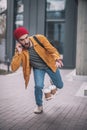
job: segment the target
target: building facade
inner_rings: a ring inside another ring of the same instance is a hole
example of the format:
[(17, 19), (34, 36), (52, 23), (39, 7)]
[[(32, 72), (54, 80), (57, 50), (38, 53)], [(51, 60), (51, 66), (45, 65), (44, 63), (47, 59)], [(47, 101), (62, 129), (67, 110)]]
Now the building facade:
[(86, 55), (86, 44), (87, 46), (86, 33), (87, 33), (86, 28), (87, 21), (86, 18), (87, 2), (86, 0), (82, 1), (84, 0), (7, 0), (7, 22), (6, 41), (6, 51), (5, 49), (7, 59), (11, 60), (12, 57), (14, 53), (14, 50), (16, 42), (13, 37), (13, 31), (16, 27), (24, 25), (29, 31), (30, 33), (30, 35), (34, 35), (38, 33), (45, 35), (49, 40), (57, 41), (55, 43), (57, 47), (58, 42), (59, 43), (60, 43), (62, 47), (62, 51), (60, 52), (63, 54), (64, 60), (63, 58), (64, 64), (64, 68), (76, 68), (76, 73), (80, 75), (83, 74), (83, 75), (87, 75), (87, 71), (86, 66), (87, 62)]

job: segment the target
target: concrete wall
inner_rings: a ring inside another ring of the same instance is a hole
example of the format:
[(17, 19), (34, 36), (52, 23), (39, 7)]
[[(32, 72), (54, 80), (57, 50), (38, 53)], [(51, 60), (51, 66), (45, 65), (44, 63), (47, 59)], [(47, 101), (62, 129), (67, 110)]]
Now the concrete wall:
[(87, 75), (87, 0), (78, 0), (78, 20), (77, 35), (77, 48), (76, 63), (76, 74), (79, 75)]

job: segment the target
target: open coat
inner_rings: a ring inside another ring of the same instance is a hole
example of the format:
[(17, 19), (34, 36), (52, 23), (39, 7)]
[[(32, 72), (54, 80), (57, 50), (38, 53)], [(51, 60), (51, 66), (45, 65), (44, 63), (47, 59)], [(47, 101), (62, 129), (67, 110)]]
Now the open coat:
[[(36, 36), (41, 43), (41, 45), (42, 43), (44, 47), (40, 46), (34, 39), (33, 36), (29, 37), (29, 38), (31, 41), (33, 45), (35, 50), (38, 54), (48, 66), (53, 72), (56, 72), (57, 67), (56, 66), (55, 61), (56, 63), (56, 59), (60, 59), (60, 55), (56, 49), (56, 48), (53, 47), (49, 42), (46, 37), (40, 34), (36, 35)], [(11, 66), (12, 71), (16, 71), (20, 66), (21, 64), (23, 68), (23, 72), (25, 83), (26, 88), (27, 88), (30, 76), (31, 70), (30, 60), (28, 59), (30, 59), (29, 52), (28, 50), (23, 49), (21, 54), (18, 53), (18, 51), (15, 51), (15, 53), (12, 59)]]

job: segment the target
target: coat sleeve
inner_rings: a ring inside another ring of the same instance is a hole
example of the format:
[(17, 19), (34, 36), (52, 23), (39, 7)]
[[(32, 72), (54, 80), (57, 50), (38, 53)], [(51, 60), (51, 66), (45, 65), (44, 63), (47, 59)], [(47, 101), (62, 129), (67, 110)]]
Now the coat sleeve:
[(15, 52), (15, 54), (12, 59), (11, 64), (11, 69), (13, 72), (17, 70), (20, 66), (22, 62), (22, 54), (18, 54), (18, 52)]

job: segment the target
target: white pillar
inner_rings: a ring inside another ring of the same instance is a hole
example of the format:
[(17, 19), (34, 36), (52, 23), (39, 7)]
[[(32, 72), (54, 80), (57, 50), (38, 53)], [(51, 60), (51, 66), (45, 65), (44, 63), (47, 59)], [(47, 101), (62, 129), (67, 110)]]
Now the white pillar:
[(77, 22), (78, 20), (77, 25), (77, 47), (76, 51), (77, 49), (76, 54), (77, 52), (76, 57), (76, 74), (79, 75), (87, 75), (87, 0), (78, 0), (78, 18)]

